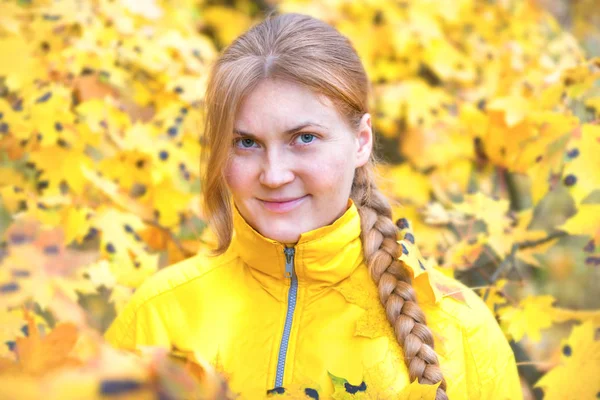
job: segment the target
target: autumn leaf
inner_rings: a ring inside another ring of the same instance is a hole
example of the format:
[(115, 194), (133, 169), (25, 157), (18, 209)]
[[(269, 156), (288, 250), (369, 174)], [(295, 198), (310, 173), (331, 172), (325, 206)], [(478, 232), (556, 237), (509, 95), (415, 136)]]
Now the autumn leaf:
[(394, 332), (386, 317), (384, 308), (382, 307), (377, 294), (377, 289), (374, 283), (365, 284), (364, 279), (370, 279), (365, 272), (363, 277), (356, 276), (360, 274), (353, 274), (332, 288), (339, 292), (347, 301), (360, 307), (365, 310), (363, 314), (356, 324), (355, 335), (373, 338), (381, 336), (385, 336), (395, 340)]
[(577, 320), (583, 322), (590, 322), (596, 325), (600, 325), (600, 310), (576, 310), (556, 307), (552, 309), (553, 319), (557, 322), (563, 322), (571, 320)]
[(600, 189), (600, 158), (593, 156), (600, 151), (600, 126), (596, 125), (584, 124), (581, 129), (580, 137), (573, 137), (567, 146), (565, 168), (562, 175), (562, 183), (566, 186), (577, 203), (579, 203), (583, 200), (593, 191)]
[[(385, 168), (380, 166), (378, 180), (380, 189), (389, 197), (420, 206), (424, 205), (429, 201), (430, 197), (431, 186), (426, 176), (416, 171), (407, 163)], [(410, 182), (410, 190), (408, 190), (408, 182)]]
[(520, 340), (525, 336), (536, 342), (541, 339), (541, 330), (548, 328), (552, 325), (553, 321), (552, 316), (552, 305), (555, 301), (555, 297), (548, 295), (541, 296), (529, 296), (520, 302), (518, 306), (508, 306), (500, 309), (498, 313), (500, 318), (501, 325), (506, 332), (516, 341)]
[[(573, 327), (570, 336), (561, 342), (561, 355), (560, 364), (551, 370), (535, 383), (535, 387), (541, 387), (544, 392), (544, 398), (549, 400), (558, 399), (575, 398), (580, 399), (597, 397), (600, 392), (600, 382), (597, 378), (600, 374), (600, 342), (598, 334), (599, 325), (589, 321)], [(583, 385), (579, 383), (587, 382)]]
[(504, 228), (508, 224), (509, 220), (506, 214), (509, 209), (509, 202), (505, 199), (494, 199), (480, 192), (472, 195), (466, 195), (463, 202), (454, 204), (455, 209), (464, 213), (464, 214), (473, 216), (474, 218), (485, 222), (490, 233), (499, 232), (503, 232)]
[(53, 330), (43, 337), (40, 334), (32, 316), (26, 312), (25, 317), (27, 321), (28, 331), (28, 336), (23, 338), (16, 338), (16, 351), (18, 358), (18, 363), (23, 372), (33, 375), (41, 375), (53, 369), (65, 367), (74, 367), (79, 365), (79, 360), (70, 357), (70, 353), (76, 343), (78, 334), (77, 329), (73, 324), (63, 323), (56, 326)]
[(352, 385), (345, 379), (334, 375), (328, 371), (329, 376), (333, 384), (334, 390), (332, 398), (336, 400), (366, 399), (370, 397), (366, 394), (367, 389), (367, 385), (364, 381), (357, 385)]
[(595, 242), (600, 243), (600, 205), (594, 204), (581, 204), (579, 208), (578, 212), (569, 219), (562, 225), (559, 228), (573, 235), (590, 235)]
[(85, 177), (81, 171), (81, 167), (89, 167), (92, 163), (86, 155), (75, 151), (70, 151), (59, 146), (47, 146), (31, 154), (31, 160), (42, 173), (40, 179), (47, 182), (48, 189), (53, 193), (60, 193), (61, 182), (65, 182), (72, 191), (76, 194), (82, 194), (86, 181)]
[(435, 399), (438, 388), (442, 381), (432, 385), (428, 384), (421, 384), (415, 379), (411, 384), (404, 389), (399, 395), (399, 398), (410, 400), (418, 400)]
[(526, 99), (520, 96), (512, 96), (508, 97), (501, 97), (493, 99), (488, 105), (487, 108), (491, 110), (501, 112), (504, 118), (504, 121), (509, 128), (512, 128), (524, 120), (531, 109), (530, 102)]
[(499, 279), (491, 285), (489, 288), (481, 289), (479, 291), (483, 298), (487, 292), (487, 297), (484, 298), (484, 300), (489, 309), (494, 313), (496, 313), (498, 306), (501, 306), (507, 303), (507, 299), (503, 293), (504, 288), (508, 282), (506, 279)]

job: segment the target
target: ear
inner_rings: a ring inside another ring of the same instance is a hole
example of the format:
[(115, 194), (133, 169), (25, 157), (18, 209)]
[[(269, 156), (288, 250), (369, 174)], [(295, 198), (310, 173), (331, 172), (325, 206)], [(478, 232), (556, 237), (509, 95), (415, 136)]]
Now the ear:
[(365, 113), (361, 119), (359, 126), (359, 130), (356, 138), (358, 146), (356, 156), (356, 168), (360, 167), (366, 164), (369, 160), (373, 147), (373, 136), (371, 124), (371, 117), (369, 113)]

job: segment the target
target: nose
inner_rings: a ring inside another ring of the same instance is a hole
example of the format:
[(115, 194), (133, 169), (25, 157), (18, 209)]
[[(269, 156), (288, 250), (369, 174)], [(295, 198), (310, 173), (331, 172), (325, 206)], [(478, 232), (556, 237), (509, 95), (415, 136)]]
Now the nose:
[(276, 188), (291, 182), (293, 181), (295, 175), (291, 167), (289, 160), (284, 156), (271, 151), (267, 156), (263, 164), (259, 179), (261, 184), (270, 188)]

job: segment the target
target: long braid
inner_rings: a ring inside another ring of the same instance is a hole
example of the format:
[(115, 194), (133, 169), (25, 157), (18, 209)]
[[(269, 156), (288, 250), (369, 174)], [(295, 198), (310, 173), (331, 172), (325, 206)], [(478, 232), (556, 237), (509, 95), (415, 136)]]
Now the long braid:
[(379, 297), (386, 311), (387, 317), (395, 332), (396, 338), (404, 351), (404, 360), (407, 366), (411, 383), (416, 379), (423, 384), (433, 384), (441, 382), (437, 390), (436, 400), (447, 400), (446, 385), (434, 347), (433, 336), (426, 324), (426, 317), (417, 302), (411, 278), (403, 262), (399, 260), (400, 246), (397, 240), (397, 228), (393, 222), (390, 204), (375, 185), (371, 165), (368, 164), (356, 170), (351, 196), (357, 206), (361, 219), (361, 236), (366, 261), (371, 276), (378, 285)]

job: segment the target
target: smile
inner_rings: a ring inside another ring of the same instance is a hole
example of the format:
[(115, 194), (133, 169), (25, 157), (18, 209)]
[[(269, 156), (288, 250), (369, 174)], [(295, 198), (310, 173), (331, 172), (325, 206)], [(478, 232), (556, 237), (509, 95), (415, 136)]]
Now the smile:
[(260, 200), (261, 204), (269, 211), (276, 213), (285, 213), (290, 211), (294, 209), (300, 205), (309, 195), (305, 195), (305, 196), (295, 199), (284, 201), (272, 201)]

